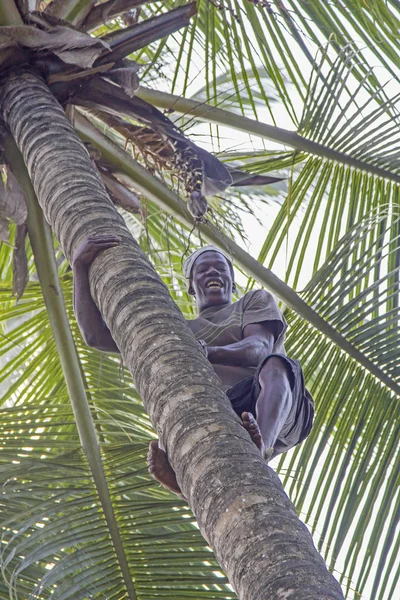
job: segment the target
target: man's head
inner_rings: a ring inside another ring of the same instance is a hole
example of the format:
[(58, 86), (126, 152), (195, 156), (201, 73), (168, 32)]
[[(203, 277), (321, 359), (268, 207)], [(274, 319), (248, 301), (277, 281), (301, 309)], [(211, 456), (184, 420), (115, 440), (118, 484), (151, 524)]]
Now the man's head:
[(229, 257), (215, 246), (206, 246), (193, 253), (184, 263), (183, 270), (185, 275), (189, 281), (189, 286), (188, 290), (190, 294), (195, 296), (199, 312), (212, 306), (217, 306), (232, 303), (232, 295), (236, 290), (234, 279), (233, 264)]

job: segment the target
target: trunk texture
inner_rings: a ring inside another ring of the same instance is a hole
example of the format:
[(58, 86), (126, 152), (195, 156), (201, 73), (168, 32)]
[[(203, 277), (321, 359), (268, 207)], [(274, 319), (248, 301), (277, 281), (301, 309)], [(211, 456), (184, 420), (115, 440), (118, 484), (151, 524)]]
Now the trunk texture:
[(66, 255), (70, 261), (78, 244), (89, 234), (118, 233), (122, 239), (120, 247), (108, 250), (96, 259), (90, 270), (90, 282), (93, 295), (131, 373), (156, 430), (168, 454), (180, 485), (197, 519), (201, 532), (210, 545), (238, 595), (242, 600), (329, 600), (343, 598), (340, 587), (326, 568), (305, 526), (300, 522), (275, 473), (267, 467), (219, 388), (213, 371), (164, 285), (116, 211), (88, 155), (64, 113), (43, 82), (32, 73), (10, 75), (3, 84), (0, 111), (22, 153), (44, 214), (55, 232)]

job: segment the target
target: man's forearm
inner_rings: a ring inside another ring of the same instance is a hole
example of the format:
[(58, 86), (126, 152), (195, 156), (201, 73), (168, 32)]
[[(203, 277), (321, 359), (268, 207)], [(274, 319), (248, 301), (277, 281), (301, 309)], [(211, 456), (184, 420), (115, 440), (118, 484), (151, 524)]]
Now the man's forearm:
[(255, 337), (248, 337), (236, 343), (225, 346), (207, 346), (207, 352), (209, 361), (213, 364), (217, 364), (235, 366), (252, 367), (256, 367), (263, 358), (272, 352), (273, 344), (273, 336), (269, 339), (263, 339)]
[(73, 270), (74, 278), (74, 309), (77, 321), (85, 342), (90, 346), (102, 351), (115, 352), (119, 351), (108, 329), (105, 324), (99, 311), (91, 296), (88, 278), (88, 272), (86, 267), (74, 266)]

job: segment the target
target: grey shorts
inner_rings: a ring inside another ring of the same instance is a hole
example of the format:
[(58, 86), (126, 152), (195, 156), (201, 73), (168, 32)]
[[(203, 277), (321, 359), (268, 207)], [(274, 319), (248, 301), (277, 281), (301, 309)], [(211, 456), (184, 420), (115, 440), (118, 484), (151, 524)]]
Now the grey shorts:
[(234, 410), (240, 417), (243, 412), (250, 412), (256, 417), (256, 403), (261, 390), (258, 376), (261, 369), (272, 355), (281, 358), (284, 362), (287, 370), (292, 391), (292, 406), (287, 419), (275, 443), (275, 454), (281, 454), (303, 441), (309, 434), (312, 427), (314, 415), (314, 401), (305, 386), (304, 378), (299, 361), (289, 358), (285, 355), (277, 354), (271, 354), (260, 362), (254, 375), (241, 380), (226, 392)]

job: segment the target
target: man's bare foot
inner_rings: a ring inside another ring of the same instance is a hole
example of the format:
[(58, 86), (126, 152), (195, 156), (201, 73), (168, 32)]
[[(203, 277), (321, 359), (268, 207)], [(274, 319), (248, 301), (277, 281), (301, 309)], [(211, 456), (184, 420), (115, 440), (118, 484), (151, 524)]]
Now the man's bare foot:
[(155, 480), (162, 484), (168, 490), (178, 495), (182, 496), (182, 493), (178, 485), (176, 478), (175, 473), (169, 463), (165, 451), (159, 448), (158, 441), (154, 440), (150, 442), (147, 458), (148, 466), (148, 470)]
[(242, 420), (243, 427), (247, 430), (252, 440), (260, 451), (261, 455), (268, 461), (273, 452), (273, 449), (266, 448), (262, 438), (261, 432), (258, 424), (252, 413), (248, 412), (243, 412), (241, 416)]

